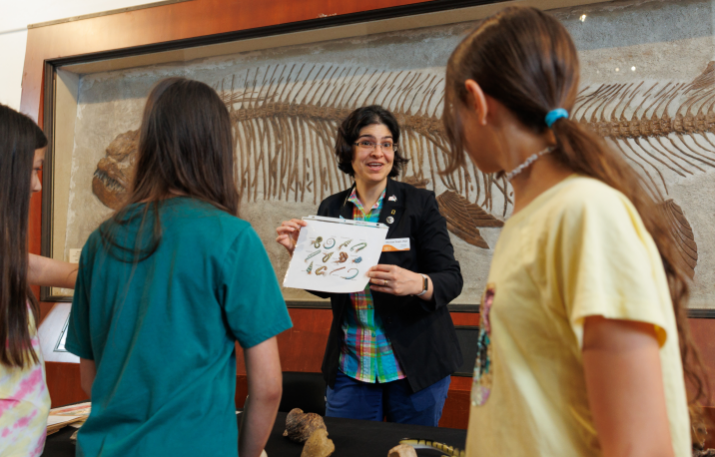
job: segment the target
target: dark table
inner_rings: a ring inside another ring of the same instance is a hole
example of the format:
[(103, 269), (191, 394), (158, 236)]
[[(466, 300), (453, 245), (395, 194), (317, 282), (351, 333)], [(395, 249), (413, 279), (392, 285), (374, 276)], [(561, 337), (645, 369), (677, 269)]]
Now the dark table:
[[(326, 417), (325, 421), (330, 438), (334, 442), (336, 450), (332, 456), (339, 457), (387, 457), (388, 451), (399, 443), (401, 438), (418, 438), (438, 441), (461, 449), (465, 448), (466, 430), (429, 427), (413, 425), (334, 418)], [(303, 445), (292, 442), (282, 436), (285, 426), (286, 413), (279, 413), (265, 449), (269, 457), (300, 457)], [(69, 426), (52, 435), (48, 436), (43, 457), (75, 457), (75, 445), (68, 439), (76, 429)], [(441, 454), (434, 451), (418, 450), (418, 456), (436, 456)]]

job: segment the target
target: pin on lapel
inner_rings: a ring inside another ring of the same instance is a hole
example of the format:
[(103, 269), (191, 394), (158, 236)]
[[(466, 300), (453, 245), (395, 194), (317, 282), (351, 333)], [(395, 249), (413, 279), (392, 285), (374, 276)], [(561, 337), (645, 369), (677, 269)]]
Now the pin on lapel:
[(392, 202), (396, 202), (397, 201), (397, 197), (394, 195), (392, 195), (388, 197), (388, 201)]
[(387, 224), (392, 224), (394, 222), (394, 218), (392, 216), (388, 216), (386, 219)]

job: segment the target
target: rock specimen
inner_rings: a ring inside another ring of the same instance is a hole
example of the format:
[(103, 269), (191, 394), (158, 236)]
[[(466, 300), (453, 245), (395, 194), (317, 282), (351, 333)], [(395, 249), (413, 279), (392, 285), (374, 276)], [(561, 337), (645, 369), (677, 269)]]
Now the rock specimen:
[(282, 435), (295, 442), (304, 443), (308, 440), (315, 431), (320, 429), (325, 430), (327, 435), (327, 429), (321, 416), (314, 413), (304, 413), (300, 408), (295, 408), (288, 413), (286, 420), (286, 429)]
[(329, 457), (335, 450), (334, 442), (328, 438), (328, 434), (326, 429), (315, 429), (306, 442), (301, 453), (301, 457)]
[(401, 444), (394, 447), (388, 452), (388, 457), (417, 457), (417, 454), (415, 448), (409, 445), (405, 444)]

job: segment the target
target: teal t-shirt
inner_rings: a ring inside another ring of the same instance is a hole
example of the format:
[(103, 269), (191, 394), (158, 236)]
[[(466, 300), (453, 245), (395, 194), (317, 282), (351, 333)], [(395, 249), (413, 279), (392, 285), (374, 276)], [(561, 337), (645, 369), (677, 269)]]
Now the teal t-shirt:
[[(177, 196), (162, 203), (159, 212), (162, 231), (160, 244), (152, 255), (136, 264), (132, 263), (141, 217), (136, 217), (126, 224), (111, 225), (118, 248), (112, 248), (112, 256), (104, 247), (98, 230), (91, 235), (82, 252), (66, 343), (66, 349), (82, 358), (95, 360), (97, 373), (92, 389), (92, 412), (78, 435), (77, 456), (236, 456), (238, 435), (234, 401), (236, 376), (235, 340), (246, 349), (263, 342), (292, 326), (277, 280), (262, 243), (250, 224), (199, 200)], [(150, 209), (138, 245), (148, 247), (155, 219)], [(143, 212), (144, 204), (131, 206), (129, 214)]]

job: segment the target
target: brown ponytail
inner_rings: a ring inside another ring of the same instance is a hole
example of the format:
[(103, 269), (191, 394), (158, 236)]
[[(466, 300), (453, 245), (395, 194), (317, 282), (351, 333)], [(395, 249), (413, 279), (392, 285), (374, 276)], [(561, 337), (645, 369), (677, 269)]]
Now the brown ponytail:
[[(462, 127), (457, 110), (468, 100), (464, 82), (469, 79), (475, 80), (486, 94), (501, 102), (528, 128), (538, 135), (546, 131), (545, 117), (548, 112), (557, 108), (572, 109), (576, 98), (579, 80), (579, 64), (575, 46), (567, 31), (560, 22), (553, 17), (535, 8), (510, 7), (484, 20), (480, 26), (460, 43), (451, 56), (447, 65), (445, 99), (443, 121), (452, 148), (446, 174), (465, 164)], [(551, 127), (557, 143), (553, 155), (574, 172), (597, 179), (624, 194), (635, 206), (659, 251), (664, 265), (676, 318), (683, 369), (691, 391), (689, 397), (692, 404), (703, 398), (706, 388), (703, 365), (690, 333), (686, 312), (689, 289), (681, 258), (676, 249), (676, 241), (664, 214), (643, 186), (641, 178), (622, 157), (614, 152), (603, 139), (566, 117), (556, 121)]]

